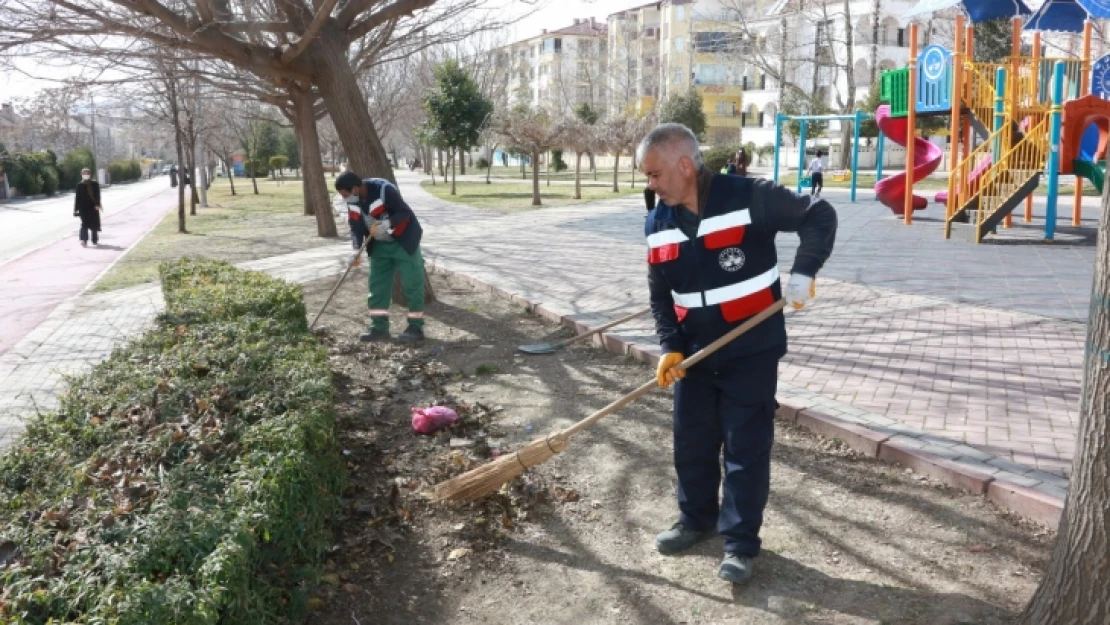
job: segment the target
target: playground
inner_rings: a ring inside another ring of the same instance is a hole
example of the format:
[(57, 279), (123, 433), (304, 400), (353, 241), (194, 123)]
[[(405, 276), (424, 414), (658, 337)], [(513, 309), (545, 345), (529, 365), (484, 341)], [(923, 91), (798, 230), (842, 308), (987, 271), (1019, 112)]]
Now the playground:
[[(914, 224), (914, 214), (934, 204), (944, 207), (944, 238), (963, 238), (977, 243), (1013, 227), (1015, 212), (1024, 224), (1034, 223), (1034, 194), (1047, 195), (1040, 221), (1044, 223), (1042, 241), (1055, 241), (1061, 220), (1075, 228), (1083, 228), (1083, 187), (1089, 183), (1101, 195), (1105, 178), (1107, 140), (1110, 129), (1110, 84), (1101, 79), (1110, 69), (1110, 54), (1094, 61), (1091, 54), (1093, 25), (1084, 15), (1068, 20), (1042, 10), (1026, 20), (1002, 3), (983, 3), (983, 9), (958, 15), (952, 49), (934, 43), (918, 50), (917, 24), (909, 24), (910, 60), (907, 66), (881, 74), (881, 106), (872, 113), (857, 111), (852, 115), (776, 115), (776, 136), (780, 145), (783, 123), (800, 122), (798, 172), (804, 172), (808, 122), (853, 121), (853, 152), (849, 171), (833, 173), (833, 178), (851, 179), (849, 201), (857, 202), (859, 127), (862, 120), (873, 118), (880, 129), (874, 197), (907, 225)], [(1000, 62), (975, 62), (974, 23), (1012, 16), (1011, 56)], [(1082, 55), (1078, 58), (1043, 56), (1042, 31), (1082, 33)], [(947, 150), (917, 132), (920, 118), (944, 116), (949, 125)], [(904, 169), (883, 178), (883, 151), (887, 139), (907, 149)], [(948, 160), (947, 188), (933, 194), (915, 193), (915, 186), (935, 189), (935, 181), (924, 182)], [(1066, 189), (1071, 198), (1061, 198), (1061, 176), (1074, 177)], [(1030, 33), (1032, 54), (1023, 54), (1023, 34)], [(808, 182), (799, 174), (793, 185), (799, 193)], [(780, 180), (778, 153), (772, 178)]]

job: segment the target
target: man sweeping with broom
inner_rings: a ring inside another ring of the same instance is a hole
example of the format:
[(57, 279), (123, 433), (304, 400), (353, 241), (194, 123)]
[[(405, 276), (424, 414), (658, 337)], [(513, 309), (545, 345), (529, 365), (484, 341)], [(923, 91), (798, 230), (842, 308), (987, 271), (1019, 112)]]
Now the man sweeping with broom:
[[(674, 403), (674, 459), (678, 480), (679, 521), (656, 537), (656, 548), (663, 554), (677, 554), (718, 533), (724, 538), (724, 557), (717, 575), (730, 582), (748, 582), (761, 545), (759, 535), (770, 484), (770, 453), (773, 441), (777, 367), (787, 348), (784, 316), (780, 311), (684, 372), (675, 365), (782, 298), (798, 309), (814, 296), (814, 277), (832, 252), (837, 225), (835, 210), (827, 202), (799, 195), (767, 180), (714, 174), (704, 167), (695, 135), (682, 124), (662, 124), (650, 132), (639, 145), (637, 157), (659, 202), (646, 218), (650, 300), (663, 353), (657, 369), (657, 383), (664, 388), (677, 381)], [(775, 238), (777, 232), (797, 232), (801, 240), (785, 292), (780, 287)], [(718, 495), (722, 483), (721, 452), (724, 458), (723, 498)]]
[(368, 304), (371, 320), (369, 331), (360, 335), (360, 341), (373, 342), (390, 340), (389, 313), (395, 271), (400, 273), (402, 290), (409, 308), (407, 329), (397, 338), (400, 343), (413, 344), (424, 339), (425, 272), (420, 246), (423, 231), (411, 208), (404, 202), (397, 187), (387, 180), (374, 178), (362, 179), (350, 170), (338, 176), (334, 187), (351, 208), (362, 216), (354, 224), (366, 230), (360, 233), (371, 238), (368, 249), (370, 259)]

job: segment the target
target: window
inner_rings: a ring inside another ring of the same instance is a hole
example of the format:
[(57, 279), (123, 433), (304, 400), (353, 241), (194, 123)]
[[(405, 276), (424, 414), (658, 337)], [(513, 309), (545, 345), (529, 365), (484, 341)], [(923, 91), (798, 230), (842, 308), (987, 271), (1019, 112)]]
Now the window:
[(592, 56), (593, 52), (593, 48), (592, 41), (586, 40), (582, 40), (578, 42), (578, 50), (579, 56)]
[(676, 85), (681, 84), (683, 72), (681, 68), (674, 68), (672, 82)]
[(906, 47), (906, 30), (900, 27), (897, 31), (897, 36), (896, 45), (899, 47)]
[(589, 80), (590, 76), (590, 70), (588, 62), (579, 62), (577, 66), (577, 74), (578, 80), (583, 81)]
[(577, 98), (579, 102), (586, 102), (590, 100), (590, 90), (588, 86), (579, 86), (577, 89)]
[(675, 21), (685, 21), (685, 8), (682, 4), (675, 7)]
[(550, 38), (544, 40), (542, 44), (542, 54), (557, 54), (561, 53), (561, 45), (562, 41), (561, 38)]
[(682, 36), (674, 37), (674, 47), (676, 52), (684, 52), (685, 44), (684, 38)]

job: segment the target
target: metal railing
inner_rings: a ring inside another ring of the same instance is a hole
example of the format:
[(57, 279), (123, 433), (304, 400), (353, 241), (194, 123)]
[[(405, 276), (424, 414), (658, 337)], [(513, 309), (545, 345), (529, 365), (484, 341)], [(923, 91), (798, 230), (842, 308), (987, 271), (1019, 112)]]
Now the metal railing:
[[(956, 206), (957, 211), (965, 205), (980, 192), (986, 176), (990, 170), (973, 179), (973, 173), (985, 159), (992, 160), (992, 150), (996, 142), (1008, 142), (1012, 132), (1012, 125), (1004, 124), (999, 130), (992, 134), (955, 167), (951, 173), (956, 181)], [(953, 217), (954, 213), (947, 216), (950, 221)]]
[[(1042, 173), (1045, 167), (1049, 144), (1048, 121), (1047, 116), (1027, 131), (1024, 138), (1007, 151), (1003, 155), (982, 177), (978, 221), (980, 226), (1000, 209), (1032, 176)], [(1009, 132), (1013, 125), (1005, 124), (1001, 132)]]

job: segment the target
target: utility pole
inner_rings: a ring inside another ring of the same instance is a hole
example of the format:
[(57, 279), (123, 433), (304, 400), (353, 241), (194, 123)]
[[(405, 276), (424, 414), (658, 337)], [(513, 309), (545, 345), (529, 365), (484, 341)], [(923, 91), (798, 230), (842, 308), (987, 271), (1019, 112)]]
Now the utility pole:
[(97, 147), (95, 102), (94, 96), (90, 96), (90, 130), (91, 134), (90, 139), (90, 149), (92, 154), (94, 167), (94, 174), (98, 183), (104, 182), (100, 180), (99, 171), (100, 169), (97, 157)]

